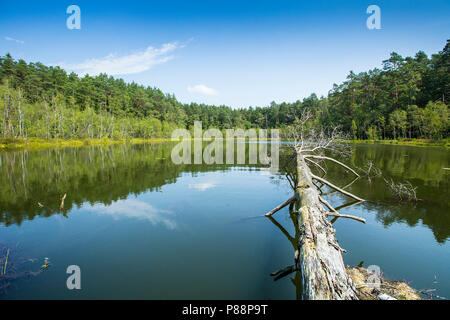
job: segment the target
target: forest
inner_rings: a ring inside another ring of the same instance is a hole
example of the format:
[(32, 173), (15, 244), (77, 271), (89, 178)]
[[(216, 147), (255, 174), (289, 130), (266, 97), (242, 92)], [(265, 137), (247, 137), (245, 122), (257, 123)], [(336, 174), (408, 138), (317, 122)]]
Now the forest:
[(382, 63), (382, 67), (356, 74), (352, 70), (342, 84), (334, 84), (327, 97), (318, 97), (314, 93), (301, 101), (276, 103), (263, 107), (248, 106), (236, 109), (224, 105), (218, 106), (194, 103), (186, 104), (179, 102), (173, 94), (167, 94), (154, 87), (145, 87), (134, 82), (130, 83), (104, 74), (80, 77), (74, 73), (68, 73), (60, 68), (22, 60), (15, 60), (10, 54), (0, 57), (0, 138), (32, 138), (97, 139), (108, 138), (117, 139), (170, 137), (175, 128), (192, 128), (194, 121), (203, 121), (203, 128), (277, 128), (285, 131), (306, 108), (313, 113), (312, 125), (322, 128), (338, 127), (354, 139), (423, 139), (440, 140), (449, 137), (449, 120), (448, 107), (450, 95), (450, 39), (443, 50), (429, 57), (421, 50), (413, 57), (404, 57), (394, 52)]

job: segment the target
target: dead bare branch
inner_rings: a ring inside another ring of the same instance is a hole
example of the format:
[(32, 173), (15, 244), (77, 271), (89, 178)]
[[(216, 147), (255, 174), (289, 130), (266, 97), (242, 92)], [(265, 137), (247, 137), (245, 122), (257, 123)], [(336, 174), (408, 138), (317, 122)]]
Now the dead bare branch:
[(304, 109), (300, 118), (294, 116), (293, 124), (287, 127), (285, 131), (285, 137), (292, 142), (296, 151), (302, 153), (319, 153), (327, 150), (340, 155), (349, 155), (348, 145), (341, 143), (336, 143), (337, 141), (341, 141), (347, 137), (340, 129), (339, 127), (335, 127), (327, 131), (321, 128), (319, 128), (312, 122), (313, 114), (309, 109)]
[(294, 196), (292, 197), (283, 203), (273, 209), (264, 215), (267, 217), (272, 216), (272, 215), (288, 205), (296, 200), (296, 196)]
[(363, 168), (358, 168), (357, 166), (357, 169), (361, 171), (363, 176), (367, 177), (369, 181), (370, 184), (371, 180), (371, 179), (382, 175), (382, 171), (374, 165), (373, 161), (371, 160), (368, 160)]
[(322, 166), (308, 158), (305, 158), (307, 161), (313, 164), (317, 167), (325, 174), (326, 174), (326, 171)]
[[(357, 177), (345, 186), (340, 189), (346, 189), (352, 185), (359, 179), (361, 178), (359, 177)], [(336, 190), (335, 190), (328, 192), (323, 195), (330, 195), (335, 193), (339, 191)]]
[(364, 202), (365, 200), (351, 193), (340, 188), (336, 186), (330, 182), (324, 179), (313, 174), (311, 174), (311, 177), (323, 183), (345, 195), (346, 195), (356, 200)]
[(64, 207), (64, 201), (66, 197), (66, 195), (65, 193), (61, 200), (60, 206), (60, 210), (62, 211)]
[(276, 271), (271, 273), (270, 275), (273, 277), (274, 277), (274, 281), (276, 281), (296, 271), (298, 271), (298, 269), (295, 264), (287, 267)]
[(353, 202), (347, 203), (335, 208), (338, 211), (343, 209), (346, 208), (356, 205), (363, 203), (360, 201), (355, 201)]
[(316, 159), (325, 160), (331, 161), (345, 168), (354, 174), (358, 177), (360, 176), (357, 172), (343, 163), (333, 158), (324, 156), (312, 155), (304, 155), (304, 156), (307, 160), (310, 158)]
[(414, 187), (408, 180), (404, 183), (395, 183), (391, 178), (390, 180), (384, 179), (384, 180), (386, 184), (393, 194), (401, 200), (418, 201), (417, 195), (416, 192), (417, 187)]
[(351, 219), (364, 223), (366, 223), (366, 220), (363, 218), (358, 217), (350, 215), (342, 214), (341, 214), (334, 208), (325, 200), (320, 196), (319, 195), (319, 200), (330, 210), (334, 213), (327, 213), (328, 216), (332, 216), (342, 218), (346, 218)]

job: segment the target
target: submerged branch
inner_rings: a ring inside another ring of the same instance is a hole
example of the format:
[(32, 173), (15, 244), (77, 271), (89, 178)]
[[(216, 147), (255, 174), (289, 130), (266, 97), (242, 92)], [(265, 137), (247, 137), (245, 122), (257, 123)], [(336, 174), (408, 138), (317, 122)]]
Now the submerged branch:
[(271, 273), (271, 276), (275, 277), (274, 280), (275, 281), (276, 281), (296, 271), (298, 271), (298, 268), (294, 265), (292, 265), (287, 267)]
[(60, 209), (62, 211), (64, 207), (64, 201), (66, 197), (66, 195), (65, 193), (61, 200)]
[[(43, 204), (39, 202), (36, 204), (41, 208), (46, 208), (48, 210), (52, 213), (56, 213), (58, 211), (54, 209)], [(63, 211), (64, 207), (64, 203), (67, 194), (64, 194), (62, 198), (61, 199), (60, 205), (59, 207), (59, 211)], [(64, 211), (63, 214), (64, 216)]]
[(408, 180), (404, 183), (395, 183), (392, 178), (391, 180), (384, 179), (385, 182), (393, 194), (401, 200), (417, 201), (418, 200), (416, 192), (417, 187), (414, 187)]
[(273, 209), (269, 212), (264, 215), (267, 217), (271, 216), (275, 213), (283, 208), (296, 200), (296, 196), (294, 196), (292, 197), (283, 203)]
[(346, 208), (362, 203), (361, 201), (356, 201), (348, 203), (347, 203), (335, 208), (338, 211), (342, 209)]

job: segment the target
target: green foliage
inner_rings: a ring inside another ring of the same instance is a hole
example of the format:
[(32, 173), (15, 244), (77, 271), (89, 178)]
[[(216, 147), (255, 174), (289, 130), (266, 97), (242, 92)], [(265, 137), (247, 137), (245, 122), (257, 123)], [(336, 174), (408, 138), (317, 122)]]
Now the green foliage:
[(440, 101), (434, 102), (430, 101), (424, 110), (424, 131), (429, 133), (429, 138), (440, 139), (448, 132), (449, 122), (448, 106)]
[[(433, 55), (430, 60), (423, 51), (418, 52), (414, 58), (410, 57), (405, 58), (394, 52), (389, 59), (383, 61), (383, 70), (376, 69), (358, 74), (351, 72), (346, 81), (340, 85), (335, 84), (328, 97), (328, 113), (329, 117), (326, 123), (339, 125), (346, 131), (354, 133), (354, 127), (358, 128), (357, 139), (369, 139), (374, 138), (375, 129), (379, 138), (427, 138), (440, 139), (448, 136), (449, 131), (448, 112), (448, 104), (450, 97), (450, 40), (445, 47), (440, 53)], [(439, 104), (439, 107), (426, 107), (430, 104)]]
[(156, 88), (146, 87), (102, 74), (94, 77), (87, 75), (81, 78), (73, 73), (68, 74), (58, 67), (48, 67), (38, 63), (27, 63), (22, 60), (16, 61), (8, 54), (0, 58), (0, 138), (19, 138), (33, 137), (42, 138), (101, 139), (106, 138), (121, 139), (170, 137), (172, 130), (181, 127), (191, 129), (196, 121), (202, 121), (203, 129), (214, 127), (219, 129), (236, 128), (278, 128), (284, 131), (307, 109), (314, 115), (310, 125), (325, 128), (338, 126), (355, 139), (380, 139), (414, 138), (441, 139), (449, 136), (448, 105), (450, 90), (450, 39), (444, 49), (430, 58), (421, 50), (413, 57), (404, 58), (395, 52), (388, 59), (383, 61), (383, 68), (357, 74), (350, 72), (346, 81), (339, 85), (335, 84), (327, 97), (319, 98), (314, 94), (300, 101), (279, 104), (272, 102), (269, 106), (234, 109), (227, 106), (214, 106), (194, 103), (181, 105), (172, 94), (165, 94)]
[(357, 139), (357, 126), (355, 120), (352, 120), (352, 124), (351, 129), (352, 129), (353, 139)]

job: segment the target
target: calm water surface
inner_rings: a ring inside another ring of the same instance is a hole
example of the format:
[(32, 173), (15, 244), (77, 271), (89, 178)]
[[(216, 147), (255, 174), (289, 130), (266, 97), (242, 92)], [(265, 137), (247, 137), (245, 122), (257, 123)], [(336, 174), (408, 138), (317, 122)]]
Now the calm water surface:
[[(38, 275), (10, 281), (8, 287), (0, 290), (0, 299), (297, 299), (301, 291), (298, 271), (275, 282), (270, 273), (293, 264), (296, 236), (292, 217), (286, 208), (270, 219), (261, 216), (291, 196), (292, 192), (282, 174), (272, 174), (265, 168), (252, 165), (174, 165), (169, 157), (173, 146), (168, 144), (73, 148), (55, 150), (0, 153), (0, 257), (10, 248), (10, 272), (19, 275), (27, 271), (38, 271), (47, 256), (52, 266)], [(382, 178), (360, 179), (349, 187), (350, 191), (371, 201), (346, 207), (340, 212), (364, 217), (367, 221), (365, 225), (355, 221), (340, 219), (334, 222), (340, 244), (348, 251), (343, 257), (347, 265), (379, 265), (388, 278), (408, 280), (416, 289), (434, 288), (440, 296), (450, 298), (450, 244), (449, 179), (450, 155), (446, 149), (372, 145), (357, 145), (348, 164), (361, 167), (370, 159), (383, 171), (384, 177), (398, 181), (409, 181), (416, 186), (420, 201), (416, 203), (401, 202), (391, 197)], [(69, 291), (66, 287), (66, 268), (70, 265), (80, 265), (82, 276), (82, 290)], [(330, 164), (328, 179), (342, 187), (351, 181), (353, 177)], [(351, 200), (324, 188), (327, 199), (336, 207), (348, 205)], [(63, 212), (59, 211), (60, 199), (67, 192)]]

